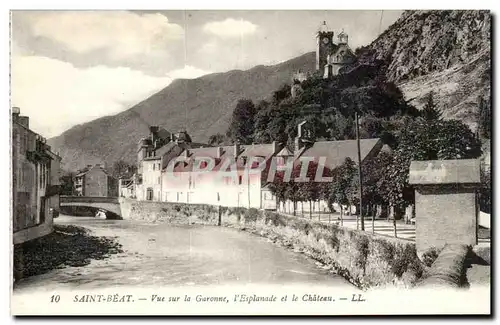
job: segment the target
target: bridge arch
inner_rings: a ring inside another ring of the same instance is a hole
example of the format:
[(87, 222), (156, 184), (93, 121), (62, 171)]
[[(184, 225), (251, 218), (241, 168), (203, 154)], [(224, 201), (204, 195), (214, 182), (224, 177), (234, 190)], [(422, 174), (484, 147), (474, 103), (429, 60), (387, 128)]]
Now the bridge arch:
[(60, 196), (60, 207), (84, 207), (97, 209), (102, 210), (107, 213), (106, 214), (107, 219), (121, 219), (122, 217), (120, 205), (117, 197), (95, 197), (73, 196)]

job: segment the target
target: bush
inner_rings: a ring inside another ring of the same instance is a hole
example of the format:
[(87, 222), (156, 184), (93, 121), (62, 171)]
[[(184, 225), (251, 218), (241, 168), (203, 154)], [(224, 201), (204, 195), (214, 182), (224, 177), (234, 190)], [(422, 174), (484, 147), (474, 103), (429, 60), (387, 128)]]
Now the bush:
[(367, 257), (369, 252), (369, 241), (366, 235), (361, 234), (355, 237), (356, 249), (358, 250), (359, 254), (356, 263), (359, 268), (363, 270), (363, 274), (365, 269)]
[(246, 210), (245, 215), (245, 223), (256, 222), (259, 216), (260, 216), (260, 212), (259, 210), (254, 208), (249, 208), (251, 209)]
[(438, 257), (441, 250), (436, 249), (435, 247), (432, 247), (422, 254), (422, 261), (427, 267), (431, 267), (434, 262), (437, 258)]
[(409, 270), (416, 274), (420, 276), (423, 272), (423, 268), (417, 256), (416, 249), (414, 245), (404, 245), (404, 247), (397, 245), (396, 252), (393, 265), (392, 272), (399, 278), (408, 270)]

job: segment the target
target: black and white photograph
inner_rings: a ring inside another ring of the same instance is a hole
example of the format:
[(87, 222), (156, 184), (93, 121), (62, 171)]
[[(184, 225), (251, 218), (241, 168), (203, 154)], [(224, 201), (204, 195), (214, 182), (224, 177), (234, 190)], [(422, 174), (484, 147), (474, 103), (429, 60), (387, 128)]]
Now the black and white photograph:
[(99, 315), (182, 316), (266, 315), (291, 316), (449, 315), (491, 315), (492, 113), (492, 11), (482, 10), (150, 10), (10, 10), (10, 28), (10, 259), (11, 316)]

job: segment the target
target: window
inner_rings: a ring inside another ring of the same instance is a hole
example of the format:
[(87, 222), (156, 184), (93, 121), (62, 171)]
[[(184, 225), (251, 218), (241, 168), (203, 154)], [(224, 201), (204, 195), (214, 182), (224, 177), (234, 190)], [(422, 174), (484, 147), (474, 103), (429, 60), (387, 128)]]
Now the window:
[(43, 177), (43, 165), (38, 165), (39, 167), (38, 166), (39, 180), (39, 187), (42, 187)]
[(240, 184), (241, 186), (242, 182), (242, 177), (241, 174), (238, 178), (238, 184)]
[(153, 198), (153, 192), (152, 188), (148, 188), (147, 191), (147, 195), (146, 200), (152, 200)]
[(47, 166), (46, 168), (45, 179), (46, 177), (45, 181), (45, 185), (49, 184), (50, 182), (51, 184), (50, 179), (50, 166)]
[(160, 177), (158, 177), (157, 180), (157, 184), (160, 184)]
[(156, 164), (153, 164), (153, 171), (155, 171)]
[(207, 161), (201, 161), (200, 166), (200, 168), (206, 168), (207, 166)]

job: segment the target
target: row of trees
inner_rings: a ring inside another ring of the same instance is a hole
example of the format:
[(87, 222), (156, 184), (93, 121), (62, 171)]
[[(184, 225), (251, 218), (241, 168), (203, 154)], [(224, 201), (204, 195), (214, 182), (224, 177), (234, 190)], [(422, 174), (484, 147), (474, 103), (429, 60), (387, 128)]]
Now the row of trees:
[[(408, 182), (410, 161), (415, 160), (460, 159), (478, 158), (481, 154), (481, 144), (479, 140), (467, 126), (459, 121), (427, 120), (419, 118), (406, 124), (398, 140), (398, 147), (392, 151), (383, 151), (374, 158), (366, 161), (362, 166), (363, 180), (363, 211), (370, 211), (374, 215), (376, 207), (389, 206), (393, 207), (396, 214), (394, 220), (398, 219), (398, 212), (402, 212), (409, 205), (414, 204), (414, 190)], [(288, 200), (295, 202), (314, 201), (321, 199), (326, 200), (332, 209), (332, 204), (359, 206), (359, 179), (358, 170), (354, 161), (347, 157), (344, 163), (333, 170), (325, 170), (325, 175), (333, 178), (332, 183), (321, 183), (309, 182), (305, 183), (281, 182), (279, 174), (278, 180), (271, 184), (271, 189), (280, 202)], [(311, 162), (309, 166), (308, 176), (313, 180), (317, 166)], [(296, 166), (293, 171), (292, 178), (299, 177), (301, 166)], [(484, 196), (491, 189), (485, 189), (483, 194), (484, 200), (489, 200)], [(340, 211), (342, 220), (343, 211)]]

